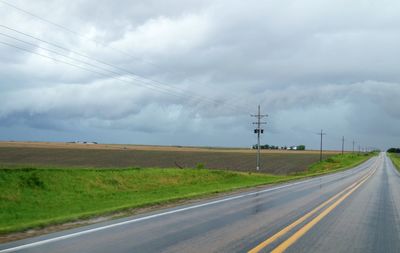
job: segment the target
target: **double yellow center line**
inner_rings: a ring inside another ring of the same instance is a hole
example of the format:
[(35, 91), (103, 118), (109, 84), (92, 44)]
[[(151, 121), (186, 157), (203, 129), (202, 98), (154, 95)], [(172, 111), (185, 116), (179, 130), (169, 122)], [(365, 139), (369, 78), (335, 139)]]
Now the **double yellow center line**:
[[(329, 206), (317, 216), (309, 222), (302, 227), (290, 237), (286, 240), (280, 244), (273, 250), (270, 252), (277, 253), (283, 252), (293, 244), (305, 234), (314, 226), (326, 216), (335, 208), (348, 197), (374, 174), (377, 168), (375, 163), (372, 170), (355, 182), (346, 188), (318, 206), (311, 211), (292, 223), (264, 241), (248, 252), (249, 253), (255, 253), (259, 252), (263, 249), (268, 246), (275, 241), (289, 232), (297, 226), (305, 221), (313, 215), (325, 207)], [(335, 201), (332, 203), (330, 202)]]

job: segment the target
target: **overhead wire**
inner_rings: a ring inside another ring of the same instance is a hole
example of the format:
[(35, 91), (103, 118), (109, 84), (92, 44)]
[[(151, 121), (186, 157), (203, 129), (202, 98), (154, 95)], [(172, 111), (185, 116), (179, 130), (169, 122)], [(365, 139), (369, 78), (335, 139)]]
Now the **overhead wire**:
[[(89, 66), (93, 68), (108, 72), (117, 76), (121, 76), (122, 74), (118, 72), (101, 67), (95, 65), (89, 62), (81, 60), (59, 52), (49, 49), (43, 47), (17, 38), (0, 32), (0, 36), (6, 37), (12, 39), (30, 46), (44, 50), (49, 52), (63, 57)], [(158, 88), (159, 89), (166, 92), (170, 92), (170, 91), (165, 89), (161, 89), (159, 88), (161, 87), (150, 85), (156, 89)], [(138, 82), (137, 84), (141, 85), (143, 84)], [(38, 54), (42, 57), (44, 55)], [(136, 81), (138, 80), (134, 79), (132, 79)]]
[[(0, 0), (0, 2), (21, 12), (38, 19), (42, 21), (43, 22), (50, 24), (70, 33), (75, 35), (76, 36), (86, 39), (88, 39), (88, 37), (82, 34), (72, 30), (65, 26), (61, 25), (49, 20), (39, 16), (29, 11), (23, 9), (6, 1), (2, 0)], [(127, 55), (133, 58), (137, 58), (137, 57), (123, 50), (107, 45), (106, 46), (125, 55)], [(89, 39), (101, 45), (105, 45), (105, 43), (101, 41), (91, 38)]]
[[(120, 78), (116, 76), (112, 76), (108, 74), (101, 72), (85, 67), (66, 61), (62, 60), (46, 55), (21, 47), (2, 41), (0, 41), (0, 45), (1, 44), (32, 54), (39, 56), (61, 63), (66, 64), (70, 66), (84, 70), (101, 76), (130, 84), (132, 84), (132, 82)], [(148, 88), (158, 92), (164, 92), (152, 87), (146, 87)], [(177, 94), (169, 93), (169, 95), (175, 96), (179, 98), (183, 98)]]
[[(0, 41), (1, 44), (9, 46), (23, 51), (43, 57), (50, 59), (54, 61), (72, 66), (78, 68), (82, 69), (89, 72), (109, 78), (113, 78), (113, 79), (131, 84), (132, 83), (124, 79), (119, 78), (121, 75), (121, 73), (97, 66), (89, 62), (84, 61), (58, 52), (53, 50), (42, 47), (33, 43), (28, 42), (6, 34), (0, 32), (0, 35), (6, 37), (10, 38), (35, 48), (39, 48), (46, 51), (80, 63), (88, 66), (93, 68), (85, 67), (66, 61), (51, 57), (47, 55), (41, 54), (32, 50), (13, 45), (9, 43)], [(151, 86), (142, 84), (144, 83), (137, 82), (139, 80), (132, 80), (136, 81), (135, 84), (143, 85), (155, 91), (162, 92), (174, 96), (178, 98), (186, 98), (188, 97), (184, 94), (175, 93), (170, 90), (161, 89), (157, 86)], [(233, 110), (237, 110), (237, 108), (230, 107)], [(100, 71), (105, 71), (109, 73), (107, 74)], [(95, 70), (92, 69), (95, 68)]]
[[(47, 19), (41, 17), (29, 11), (23, 9), (4, 0), (0, 0), (0, 2), (21, 12), (31, 16), (51, 25), (75, 35), (76, 36), (92, 41), (105, 46), (126, 55), (131, 57), (136, 58), (136, 57), (123, 50), (107, 45), (103, 42), (92, 38), (88, 38), (88, 37), (70, 29), (64, 26), (51, 21)], [(101, 60), (90, 57), (91, 59), (103, 64), (110, 66), (114, 68), (117, 68), (123, 71), (128, 71), (118, 67), (107, 63)], [(48, 42), (35, 37), (30, 35), (26, 35), (44, 43), (52, 44)], [(1, 25), (3, 27), (17, 32), (24, 33), (14, 29)], [(84, 54), (74, 51), (66, 49), (79, 55), (85, 57)], [(246, 114), (248, 111), (251, 105), (246, 103)], [(215, 100), (210, 102), (217, 104), (221, 102), (221, 100)], [(146, 78), (141, 78), (153, 82), (160, 83), (160, 82)], [(65, 51), (65, 48), (58, 46), (60, 45), (52, 45), (59, 48), (63, 48)], [(205, 97), (205, 100), (209, 100), (209, 98)], [(237, 107), (236, 102), (234, 107)], [(128, 72), (131, 74), (136, 75), (130, 72)], [(222, 101), (226, 103), (228, 101)], [(186, 93), (188, 91), (183, 91)]]
[[(171, 87), (168, 86), (148, 78), (144, 79), (145, 78), (139, 78), (139, 76), (127, 70), (117, 66), (111, 64), (83, 53), (73, 50), (67, 48), (54, 43), (50, 42), (47, 41), (26, 33), (20, 31), (7, 26), (3, 25), (0, 24), (0, 28), (4, 28), (27, 37), (31, 38), (46, 44), (63, 50), (80, 56), (89, 59), (118, 70), (131, 75), (131, 78), (136, 79), (134, 80), (145, 82), (152, 86), (157, 86), (151, 83), (153, 82), (159, 84), (159, 86), (163, 88), (163, 89), (167, 89)], [(16, 40), (20, 41), (24, 43), (29, 43), (12, 36), (3, 34), (3, 36), (11, 37)], [(41, 48), (45, 50), (50, 50), (46, 48), (44, 48), (35, 44), (36, 47)], [(186, 93), (186, 91), (181, 89), (180, 88), (179, 92)], [(34, 43), (30, 43), (28, 44), (32, 44)], [(121, 75), (123, 74), (122, 72)]]
[[(39, 38), (32, 35), (28, 34), (7, 26), (0, 24), (0, 27), (19, 34), (36, 40), (46, 44), (63, 50), (69, 53), (72, 53), (85, 58), (102, 64), (113, 69), (120, 71), (118, 72), (98, 66), (86, 61), (69, 56), (47, 48), (45, 48), (36, 44), (22, 40), (16, 37), (0, 32), (0, 35), (4, 36), (28, 45), (48, 51), (55, 54), (71, 59), (90, 66), (96, 68), (109, 72), (116, 75), (124, 75), (128, 74), (131, 79), (138, 82), (142, 85), (152, 86), (157, 89), (158, 88), (163, 90), (169, 93), (174, 93), (176, 92), (183, 97), (188, 97), (195, 100), (206, 100), (214, 105), (218, 105), (221, 101), (205, 97), (202, 97), (195, 94), (190, 94), (190, 92), (180, 89), (173, 89), (166, 85), (152, 79), (138, 78), (138, 76), (130, 71), (106, 62), (75, 50), (71, 50), (65, 47), (59, 45)], [(227, 101), (222, 101), (224, 104), (224, 106), (233, 107), (230, 109), (238, 110), (242, 109), (238, 107), (234, 107), (227, 105)]]

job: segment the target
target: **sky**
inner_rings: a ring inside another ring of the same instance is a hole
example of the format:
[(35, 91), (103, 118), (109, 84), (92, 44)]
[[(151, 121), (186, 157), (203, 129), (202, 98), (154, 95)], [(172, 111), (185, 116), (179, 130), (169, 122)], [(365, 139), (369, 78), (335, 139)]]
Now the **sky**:
[(118, 0), (52, 1), (0, 0), (0, 140), (33, 141), (95, 141), (103, 143), (248, 147), (256, 143), (252, 114), (261, 106), (261, 113), (268, 114), (261, 143), (284, 146), (304, 144), (309, 149), (319, 149), (319, 131), (324, 130), (324, 148), (339, 149), (344, 135), (346, 150), (351, 150), (353, 139), (356, 146), (385, 148), (400, 145), (399, 131), (400, 121), (400, 14), (400, 2), (392, 0), (373, 1), (315, 0), (278, 1), (194, 0)]

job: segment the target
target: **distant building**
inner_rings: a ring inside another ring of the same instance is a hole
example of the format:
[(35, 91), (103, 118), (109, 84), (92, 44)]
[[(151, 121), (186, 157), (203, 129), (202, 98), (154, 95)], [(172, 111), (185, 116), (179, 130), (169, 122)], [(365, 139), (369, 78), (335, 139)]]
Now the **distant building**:
[(83, 144), (92, 144), (90, 145), (94, 144), (98, 144), (98, 142), (94, 142), (80, 141), (74, 141), (72, 142), (66, 142), (68, 143)]
[[(260, 149), (278, 150), (305, 150), (305, 145), (289, 146), (290, 147), (285, 146), (281, 147), (272, 145), (265, 144), (267, 145), (260, 145)], [(257, 144), (256, 144), (252, 146), (252, 149), (257, 149)]]

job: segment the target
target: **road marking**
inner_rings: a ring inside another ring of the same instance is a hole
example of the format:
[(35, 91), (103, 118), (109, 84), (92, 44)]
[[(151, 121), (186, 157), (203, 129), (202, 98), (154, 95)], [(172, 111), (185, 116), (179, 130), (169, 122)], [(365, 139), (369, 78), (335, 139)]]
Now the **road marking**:
[[(357, 173), (357, 170), (351, 170), (323, 176), (306, 180), (288, 184), (267, 189), (259, 191), (253, 192), (248, 193), (226, 198), (205, 203), (187, 207), (178, 209), (156, 214), (112, 224), (103, 226), (69, 234), (62, 236), (56, 237), (22, 245), (0, 250), (0, 253), (12, 252), (24, 249), (38, 246), (62, 240), (69, 239), (75, 237), (116, 227), (129, 224), (152, 219), (168, 215), (182, 212), (203, 207), (221, 203), (242, 198), (259, 194), (278, 190), (318, 180), (322, 177), (339, 176), (346, 175), (344, 176), (351, 175)], [(360, 168), (363, 164), (361, 165), (354, 168)]]
[(344, 195), (341, 197), (330, 206), (322, 212), (316, 217), (311, 221), (304, 226), (298, 231), (285, 241), (282, 243), (271, 252), (274, 253), (281, 253), (283, 252), (292, 245), (305, 234), (313, 227), (333, 210), (341, 203), (346, 199), (357, 189), (364, 183), (373, 175), (376, 170), (375, 168), (372, 173), (368, 175), (368, 177), (363, 180), (357, 185)]
[(344, 193), (345, 192), (353, 187), (364, 179), (369, 176), (368, 172), (367, 175), (362, 176), (361, 178), (356, 180), (357, 181), (347, 187), (343, 190), (330, 198), (326, 201), (321, 204), (311, 211), (292, 223), (269, 238), (258, 245), (254, 248), (247, 252), (250, 253), (256, 253), (261, 251), (261, 250), (269, 245), (279, 238), (281, 237), (303, 222), (311, 216), (323, 208), (327, 205), (333, 200)]

